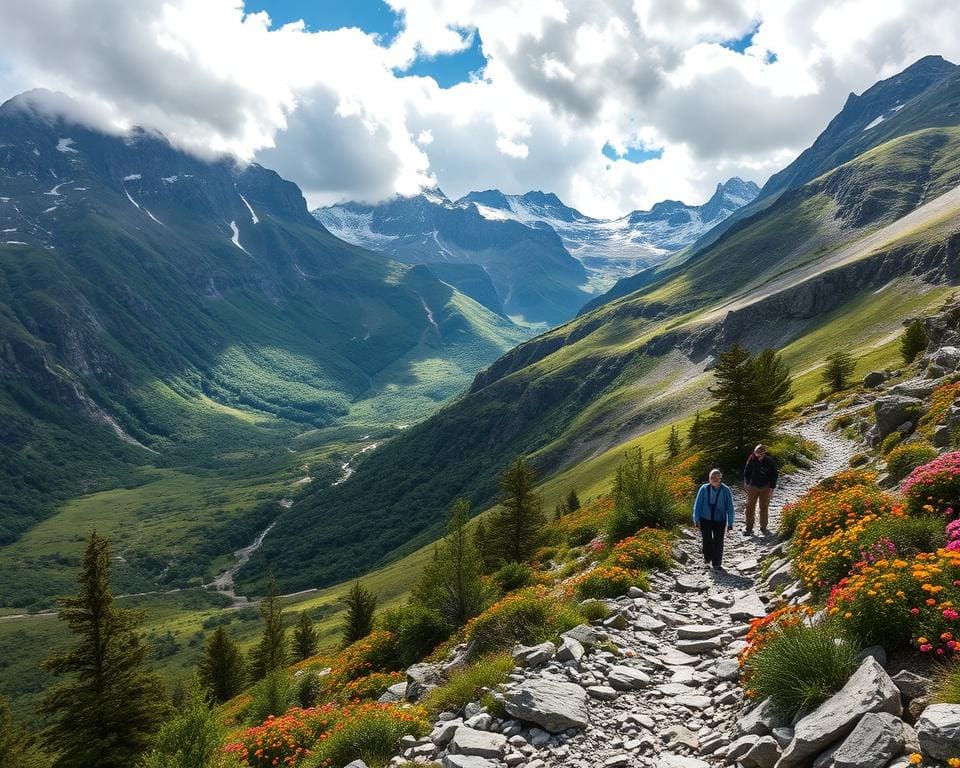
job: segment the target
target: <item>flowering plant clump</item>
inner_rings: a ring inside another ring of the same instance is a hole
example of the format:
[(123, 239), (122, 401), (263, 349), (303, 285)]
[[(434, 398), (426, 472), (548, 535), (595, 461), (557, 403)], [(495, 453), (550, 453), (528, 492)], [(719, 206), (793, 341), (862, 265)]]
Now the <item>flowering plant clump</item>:
[(637, 586), (645, 590), (649, 589), (649, 585), (644, 574), (636, 570), (623, 568), (615, 565), (600, 565), (571, 579), (566, 586), (569, 594), (577, 596), (580, 600), (609, 598), (627, 594), (630, 587)]
[(400, 739), (407, 734), (420, 738), (430, 731), (430, 719), (425, 708), (390, 704), (377, 704), (368, 702), (357, 706), (347, 707), (341, 710), (331, 729), (325, 733), (314, 747), (314, 756), (307, 763), (305, 768), (332, 768), (349, 764), (356, 759), (372, 766), (384, 766), (398, 749)]
[(829, 499), (833, 493), (847, 489), (861, 487), (868, 488), (875, 487), (876, 474), (868, 471), (851, 469), (836, 474), (823, 480), (816, 486), (795, 501), (784, 505), (781, 514), (780, 528), (784, 534), (791, 536), (800, 522), (816, 512), (825, 499)]
[(911, 514), (937, 512), (944, 513), (948, 509), (960, 509), (960, 451), (946, 453), (931, 461), (914, 469), (902, 483), (901, 492), (907, 500)]
[[(797, 605), (789, 605), (772, 612), (763, 618), (753, 619), (750, 623), (750, 629), (745, 637), (746, 647), (740, 653), (738, 659), (742, 677), (751, 657), (757, 653), (775, 636), (785, 628), (795, 626), (807, 620), (813, 613), (813, 609), (807, 606)], [(744, 679), (745, 686), (747, 681)]]
[[(825, 591), (849, 573), (855, 562), (862, 561), (871, 562), (896, 555), (896, 547), (893, 541), (879, 533), (878, 526), (872, 525), (882, 519), (876, 514), (867, 514), (846, 527), (839, 528), (827, 535), (812, 541), (795, 554), (794, 563), (798, 573), (805, 585), (815, 591)], [(895, 510), (888, 517), (906, 517), (901, 511)]]
[[(949, 522), (946, 527), (946, 535), (947, 539), (946, 548), (948, 550), (955, 551), (960, 550), (960, 519), (956, 519)], [(952, 514), (952, 508), (950, 511)]]
[(296, 766), (312, 754), (311, 747), (332, 727), (340, 712), (333, 704), (308, 709), (292, 708), (280, 717), (270, 717), (261, 725), (244, 730), (234, 741), (227, 744), (224, 751), (238, 757), (252, 768), (265, 768), (273, 766)]
[(390, 686), (405, 681), (405, 675), (401, 672), (376, 672), (349, 682), (341, 689), (340, 698), (345, 701), (354, 701), (378, 699)]
[(827, 536), (840, 529), (854, 525), (858, 519), (871, 515), (878, 517), (884, 516), (898, 510), (900, 506), (895, 500), (875, 487), (863, 486), (852, 486), (836, 491), (827, 491), (821, 488), (814, 488), (806, 494), (805, 503), (811, 507), (807, 515), (797, 524), (792, 546), (794, 552), (803, 552), (814, 540)]
[(537, 585), (512, 592), (469, 621), (464, 630), (466, 638), (475, 644), (475, 653), (482, 654), (510, 648), (517, 643), (529, 645), (545, 641), (581, 623), (583, 618), (576, 610), (551, 594), (546, 587)]
[(613, 497), (604, 497), (587, 503), (578, 509), (562, 516), (555, 524), (559, 530), (569, 546), (582, 546), (598, 536), (605, 530), (608, 520), (614, 506)]
[(941, 386), (934, 390), (930, 399), (930, 404), (926, 412), (920, 419), (918, 423), (918, 431), (929, 439), (932, 435), (935, 425), (942, 423), (950, 407), (960, 396), (960, 382), (953, 382)]
[(921, 652), (942, 656), (954, 653), (958, 648), (956, 637), (960, 636), (960, 552), (942, 549), (934, 553), (922, 553), (911, 559), (885, 558), (871, 562), (859, 561), (850, 576), (842, 579), (833, 589), (827, 604), (829, 614), (841, 619), (848, 631), (865, 645), (882, 642), (887, 649), (913, 647)]
[(886, 456), (887, 468), (888, 472), (892, 478), (898, 481), (903, 479), (915, 468), (929, 462), (938, 456), (938, 450), (928, 443), (922, 442), (909, 442), (896, 447)]
[(395, 669), (397, 656), (396, 639), (393, 633), (382, 630), (377, 630), (339, 652), (329, 662), (330, 673), (323, 677), (323, 694), (333, 699), (352, 681), (369, 676), (374, 672)]
[(637, 570), (655, 568), (667, 570), (671, 567), (671, 559), (672, 537), (669, 532), (662, 529), (654, 529), (647, 528), (639, 530), (635, 535), (616, 543), (613, 548), (608, 558), (608, 564), (629, 570)]

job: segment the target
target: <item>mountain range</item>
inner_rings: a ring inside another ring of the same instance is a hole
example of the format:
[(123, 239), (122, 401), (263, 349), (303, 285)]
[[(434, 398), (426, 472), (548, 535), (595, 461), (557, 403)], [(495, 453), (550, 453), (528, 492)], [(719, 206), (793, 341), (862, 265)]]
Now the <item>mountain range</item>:
[(451, 501), (464, 496), (482, 510), (496, 500), (498, 474), (517, 456), (526, 455), (544, 479), (548, 505), (572, 486), (585, 496), (612, 474), (625, 449), (637, 445), (659, 449), (672, 424), (687, 422), (708, 399), (709, 371), (718, 352), (737, 342), (754, 349), (777, 348), (794, 371), (796, 396), (814, 399), (825, 354), (839, 348), (859, 350), (858, 372), (896, 360), (902, 321), (917, 311), (938, 305), (960, 277), (960, 67), (930, 56), (852, 100), (784, 175), (773, 177), (771, 191), (729, 218), (696, 244), (614, 287), (577, 318), (518, 346), (477, 376), (469, 391), (362, 462), (349, 482), (313, 493), (282, 518), (244, 573), (249, 587), (261, 582), (269, 563), (276, 565), (281, 552), (296, 565), (278, 573), (291, 588), (336, 582), (402, 556), (435, 537)]
[[(246, 541), (263, 518), (261, 485), (239, 500), (215, 489), (238, 489), (238, 479), (311, 470), (303, 454), (288, 447), (294, 436), (339, 425), (365, 431), (408, 425), (463, 388), (478, 370), (530, 334), (443, 282), (427, 268), (388, 260), (334, 238), (310, 215), (299, 188), (258, 164), (239, 166), (230, 158), (203, 160), (175, 149), (161, 136), (141, 129), (113, 136), (75, 121), (80, 106), (54, 94), (37, 90), (0, 105), (0, 544), (13, 545), (0, 552), (0, 601), (9, 603), (33, 577), (24, 562), (42, 567), (77, 554), (68, 534), (57, 527), (37, 561), (16, 548), (16, 540), (68, 500), (105, 488), (138, 488), (149, 503), (135, 510), (129, 502), (108, 525), (127, 530), (117, 538), (124, 560), (143, 577), (194, 578), (217, 556)], [(191, 494), (160, 504), (148, 489), (178, 477), (180, 489), (202, 483), (201, 501)], [(52, 575), (34, 591), (55, 594), (65, 585)], [(163, 511), (186, 513), (185, 502), (193, 509), (178, 531)]]
[(489, 302), (489, 286), (478, 281), (474, 272), (461, 274), (460, 265), (480, 265), (488, 275), (506, 314), (522, 321), (554, 325), (569, 319), (595, 294), (608, 289), (616, 279), (665, 260), (754, 199), (760, 189), (753, 183), (734, 178), (719, 186), (704, 205), (694, 206), (671, 200), (659, 202), (648, 211), (635, 211), (616, 220), (592, 218), (563, 203), (555, 194), (532, 190), (522, 195), (508, 195), (496, 190), (472, 192), (452, 202), (439, 188), (411, 197), (399, 197), (373, 206), (350, 202), (313, 211), (313, 215), (331, 232), (346, 241), (408, 263), (443, 264), (443, 278), (494, 310), (500, 307)]

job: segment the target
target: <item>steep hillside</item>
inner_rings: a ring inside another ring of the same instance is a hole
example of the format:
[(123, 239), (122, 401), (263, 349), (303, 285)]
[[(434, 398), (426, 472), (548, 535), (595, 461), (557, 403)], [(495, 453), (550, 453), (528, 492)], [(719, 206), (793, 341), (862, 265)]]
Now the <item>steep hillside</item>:
[[(0, 106), (0, 483), (0, 544), (10, 544), (67, 498), (120, 484), (142, 490), (146, 502), (159, 476), (143, 470), (147, 465), (190, 475), (176, 479), (184, 489), (203, 476), (203, 500), (168, 499), (167, 510), (176, 516), (191, 508), (190, 525), (178, 533), (193, 576), (263, 524), (263, 500), (285, 495), (273, 474), (305, 473), (286, 446), (299, 433), (345, 424), (385, 429), (417, 420), (463, 386), (477, 370), (525, 337), (520, 328), (456, 291), (425, 268), (391, 262), (334, 238), (310, 216), (298, 187), (260, 166), (237, 167), (229, 158), (206, 162), (173, 149), (162, 137), (139, 130), (119, 137), (105, 134), (63, 118), (79, 106), (36, 91)], [(27, 577), (30, 550), (0, 550), (0, 602), (22, 591), (10, 585)], [(141, 577), (163, 574), (187, 577), (147, 535), (137, 561)], [(45, 563), (73, 557), (76, 545), (45, 551)], [(146, 524), (133, 509), (106, 526)], [(364, 413), (372, 401), (390, 408), (389, 416)], [(236, 497), (239, 477), (250, 487), (242, 500)]]
[[(666, 269), (636, 293), (602, 306), (517, 348), (479, 375), (468, 393), (361, 464), (351, 482), (306, 500), (282, 522), (246, 578), (258, 579), (267, 561), (293, 546), (299, 568), (283, 577), (324, 582), (355, 566), (357, 570), (406, 550), (398, 542), (418, 543), (435, 531), (445, 505), (462, 494), (483, 505), (493, 499), (496, 473), (517, 454), (531, 454), (542, 472), (551, 474), (688, 415), (702, 404), (709, 365), (716, 351), (738, 340), (752, 347), (798, 345), (790, 363), (811, 371), (821, 362), (824, 346), (803, 346), (802, 339), (828, 324), (835, 339), (857, 332), (860, 344), (883, 346), (917, 302), (930, 301), (938, 285), (956, 280), (960, 259), (960, 128), (922, 130), (885, 143), (790, 193), (686, 263)], [(366, 543), (342, 559), (335, 553), (359, 538)], [(310, 529), (310, 551), (291, 543)], [(325, 525), (311, 526), (310, 517), (325, 509)]]
[(691, 249), (695, 252), (708, 246), (741, 221), (763, 210), (785, 192), (798, 187), (866, 151), (892, 139), (923, 128), (956, 126), (960, 107), (960, 67), (937, 56), (926, 56), (891, 78), (876, 83), (860, 95), (850, 94), (843, 108), (811, 145), (783, 170), (770, 177), (753, 203), (745, 206), (698, 240)]

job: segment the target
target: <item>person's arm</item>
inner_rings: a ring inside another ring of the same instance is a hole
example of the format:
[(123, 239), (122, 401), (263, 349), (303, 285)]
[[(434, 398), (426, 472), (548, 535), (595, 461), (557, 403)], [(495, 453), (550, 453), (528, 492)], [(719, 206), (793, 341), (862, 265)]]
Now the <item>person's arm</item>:
[(742, 475), (743, 485), (745, 486), (749, 485), (752, 475), (752, 463), (755, 457), (751, 454), (746, 463), (744, 467)]
[(694, 526), (699, 527), (699, 523), (702, 503), (703, 499), (705, 486), (701, 485), (697, 493), (694, 504), (692, 518)]
[(726, 495), (728, 507), (727, 513), (728, 525), (728, 530), (731, 531), (734, 529), (735, 517), (735, 509), (732, 492), (730, 488), (726, 487)]

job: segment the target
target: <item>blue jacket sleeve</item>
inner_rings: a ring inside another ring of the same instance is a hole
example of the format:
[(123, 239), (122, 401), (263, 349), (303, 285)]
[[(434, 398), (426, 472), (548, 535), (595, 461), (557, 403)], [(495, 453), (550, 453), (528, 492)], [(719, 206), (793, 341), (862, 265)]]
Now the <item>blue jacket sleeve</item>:
[(731, 489), (727, 486), (725, 486), (725, 496), (727, 500), (727, 520), (729, 528), (733, 528), (734, 524), (735, 508)]
[(698, 491), (694, 502), (692, 519), (694, 523), (698, 523), (701, 515), (704, 502), (704, 490), (705, 486), (701, 485)]

